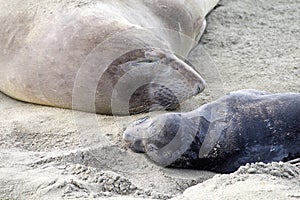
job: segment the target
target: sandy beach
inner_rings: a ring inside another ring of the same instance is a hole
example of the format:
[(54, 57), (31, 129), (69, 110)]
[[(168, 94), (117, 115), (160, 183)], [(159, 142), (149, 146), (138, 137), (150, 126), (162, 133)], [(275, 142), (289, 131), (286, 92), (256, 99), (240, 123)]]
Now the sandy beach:
[[(289, 163), (273, 163), (269, 164), (257, 163), (244, 166), (234, 173), (223, 175), (207, 171), (164, 168), (155, 165), (142, 154), (137, 154), (128, 149), (122, 138), (123, 131), (133, 121), (148, 114), (123, 117), (97, 115), (69, 110), (36, 105), (20, 102), (0, 93), (0, 159), (0, 199), (172, 199), (296, 199), (300, 198), (300, 167)], [(276, 1), (266, 0), (222, 0), (216, 8), (207, 16), (207, 28), (199, 44), (188, 57), (191, 62), (202, 62), (198, 66), (198, 70), (208, 84), (204, 92), (190, 99), (182, 104), (181, 111), (190, 111), (229, 92), (244, 89), (256, 89), (274, 93), (300, 92), (300, 23), (299, 16), (300, 0), (280, 0)], [(160, 114), (155, 112), (150, 115)]]

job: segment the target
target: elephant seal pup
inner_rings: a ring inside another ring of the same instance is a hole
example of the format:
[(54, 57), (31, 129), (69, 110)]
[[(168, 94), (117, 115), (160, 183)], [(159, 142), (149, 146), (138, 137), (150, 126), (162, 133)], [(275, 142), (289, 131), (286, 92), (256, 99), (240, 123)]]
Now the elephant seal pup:
[(151, 119), (143, 118), (130, 125), (125, 131), (123, 137), (133, 151), (146, 153), (150, 159), (160, 165), (182, 168), (191, 168), (214, 171), (224, 173), (229, 173), (235, 171), (238, 167), (247, 163), (258, 162), (287, 161), (296, 158), (300, 156), (300, 93), (272, 94), (262, 92), (255, 90), (241, 90), (225, 96), (211, 103), (206, 104), (193, 111), (186, 113), (174, 113), (164, 114)]
[[(205, 27), (205, 15), (217, 4), (218, 0), (164, 0), (154, 1), (150, 0), (80, 1), (26, 0), (28, 1), (14, 0), (9, 1), (0, 0), (0, 80), (0, 91), (10, 96), (23, 101), (39, 104), (107, 114), (132, 114), (147, 111), (157, 104), (168, 109), (173, 109), (182, 101), (193, 95), (197, 94), (204, 89), (204, 82), (198, 72), (190, 65), (179, 57), (186, 56), (197, 43)], [(117, 110), (113, 113), (112, 109), (113, 105), (112, 98), (119, 98), (121, 103), (129, 104), (129, 110)], [(114, 91), (122, 78), (122, 90)], [(174, 83), (166, 87), (162, 80), (168, 83)], [(174, 73), (181, 75), (175, 78)], [(119, 95), (129, 90), (126, 94)]]

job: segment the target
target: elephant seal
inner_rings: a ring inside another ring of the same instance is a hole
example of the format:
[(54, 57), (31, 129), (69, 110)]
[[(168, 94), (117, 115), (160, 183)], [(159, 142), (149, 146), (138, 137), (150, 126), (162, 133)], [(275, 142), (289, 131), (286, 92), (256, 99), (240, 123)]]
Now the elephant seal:
[[(182, 101), (193, 95), (197, 94), (204, 89), (205, 83), (197, 71), (180, 57), (186, 56), (197, 43), (205, 27), (205, 15), (217, 4), (219, 0), (191, 0), (187, 1), (177, 0), (127, 0), (105, 1), (101, 0), (91, 1), (59, 1), (47, 0), (43, 1), (33, 0), (24, 1), (18, 0), (0, 0), (0, 71), (0, 91), (14, 98), (27, 102), (65, 108), (71, 108), (83, 111), (105, 114), (133, 114), (151, 110), (152, 106), (158, 104), (167, 109), (174, 109)], [(118, 82), (125, 74), (129, 77), (123, 83), (123, 90), (134, 88), (129, 99), (119, 95), (124, 91), (113, 92)], [(129, 112), (120, 110), (112, 111), (114, 94), (123, 101), (129, 101)], [(156, 80), (159, 73), (159, 80), (176, 81), (171, 88), (167, 88), (162, 82)], [(181, 75), (181, 79), (175, 79), (170, 71), (175, 71)], [(136, 86), (135, 82), (141, 79), (145, 80), (142, 85)]]
[(133, 151), (138, 152), (147, 153), (150, 159), (160, 165), (182, 168), (190, 168), (208, 170), (223, 173), (229, 173), (235, 171), (238, 167), (247, 163), (258, 162), (287, 161), (300, 157), (300, 93), (273, 94), (252, 90), (241, 90), (225, 96), (211, 103), (206, 104), (193, 111), (186, 113), (171, 113), (160, 115), (151, 119), (147, 118), (143, 118), (130, 125), (125, 131), (123, 137)]

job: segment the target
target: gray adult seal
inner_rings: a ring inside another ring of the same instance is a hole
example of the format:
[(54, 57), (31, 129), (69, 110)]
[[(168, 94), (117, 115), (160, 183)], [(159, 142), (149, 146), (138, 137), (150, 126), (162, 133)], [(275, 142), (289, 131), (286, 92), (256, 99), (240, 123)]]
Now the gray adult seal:
[(128, 127), (124, 133), (124, 139), (133, 151), (146, 153), (153, 161), (160, 165), (183, 168), (191, 168), (215, 171), (216, 172), (227, 173), (235, 171), (238, 167), (247, 163), (260, 162), (285, 161), (291, 160), (300, 157), (300, 93), (271, 94), (255, 90), (241, 90), (225, 96), (211, 103), (206, 104), (193, 111), (186, 113), (170, 113), (157, 116), (152, 119), (144, 118), (137, 121)]
[[(152, 104), (159, 104), (167, 109), (173, 109), (183, 100), (202, 91), (204, 87), (204, 81), (196, 70), (180, 57), (188, 54), (198, 41), (205, 27), (205, 15), (217, 4), (218, 0), (161, 0), (155, 1), (151, 0), (81, 1), (28, 0), (24, 2), (20, 0), (0, 0), (0, 71), (0, 91), (14, 98), (27, 102), (65, 108), (74, 108), (72, 101), (74, 90), (83, 92), (75, 95), (81, 99), (76, 102), (75, 110), (92, 111), (103, 114), (112, 114), (111, 102), (113, 90), (119, 79), (133, 69), (156, 66), (166, 67), (165, 71), (160, 69), (160, 78), (171, 81), (170, 70), (177, 71), (187, 81), (175, 83), (173, 88), (166, 88), (161, 84), (157, 84), (148, 77), (147, 84), (142, 85), (133, 92), (132, 97), (129, 101), (130, 114), (148, 111)], [(132, 84), (128, 84), (128, 88), (132, 87), (136, 78), (143, 78), (144, 74), (137, 73), (131, 78)], [(93, 95), (94, 101), (92, 106), (85, 102)]]

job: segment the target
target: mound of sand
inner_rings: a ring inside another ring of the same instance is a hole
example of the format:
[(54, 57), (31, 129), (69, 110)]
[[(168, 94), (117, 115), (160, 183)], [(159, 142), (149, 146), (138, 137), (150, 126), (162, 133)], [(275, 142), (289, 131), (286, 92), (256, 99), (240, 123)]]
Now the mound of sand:
[(187, 189), (183, 194), (178, 197), (174, 198), (174, 200), (201, 199), (201, 200), (212, 199), (241, 199), (250, 200), (254, 198), (263, 200), (276, 199), (292, 199), (300, 197), (300, 168), (288, 163), (277, 163), (266, 164), (262, 163), (248, 164), (242, 167), (234, 173), (227, 175), (215, 175), (213, 178), (202, 183)]

